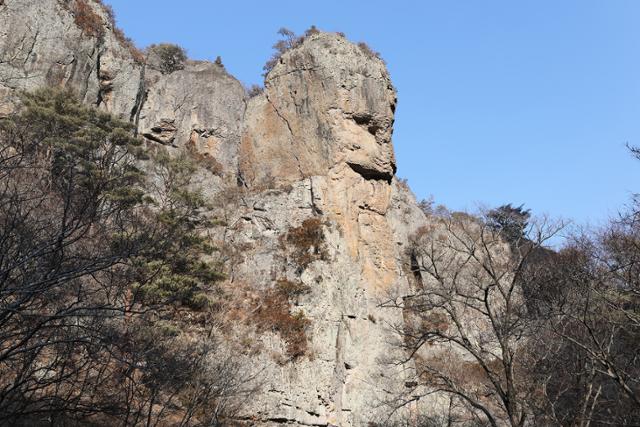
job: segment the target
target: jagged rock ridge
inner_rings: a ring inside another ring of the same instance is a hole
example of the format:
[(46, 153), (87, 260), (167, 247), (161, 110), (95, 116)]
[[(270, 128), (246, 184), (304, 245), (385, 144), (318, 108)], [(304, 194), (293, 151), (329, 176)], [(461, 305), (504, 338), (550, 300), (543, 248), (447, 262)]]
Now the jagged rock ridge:
[[(71, 11), (62, 0), (0, 0), (0, 115), (14, 110), (17, 90), (30, 90), (43, 86), (72, 87), (86, 102), (134, 123), (138, 133), (152, 144), (160, 144), (173, 151), (187, 150), (210, 166), (201, 175), (209, 197), (214, 200), (240, 185), (244, 196), (225, 208), (227, 228), (217, 236), (221, 244), (243, 246), (242, 254), (229, 267), (229, 280), (235, 288), (265, 289), (279, 279), (296, 280), (308, 286), (311, 293), (300, 297), (297, 308), (310, 320), (307, 356), (291, 362), (273, 356), (282, 353), (284, 344), (279, 336), (267, 333), (259, 337), (264, 349), (253, 357), (265, 367), (262, 391), (242, 417), (264, 424), (363, 426), (379, 417), (380, 403), (390, 394), (404, 386), (404, 376), (411, 366), (385, 366), (384, 359), (396, 351), (388, 325), (402, 323), (402, 313), (378, 306), (389, 290), (402, 291), (410, 286), (404, 267), (407, 238), (425, 219), (408, 189), (396, 180), (392, 136), (396, 95), (384, 63), (337, 34), (322, 33), (310, 35), (300, 46), (284, 54), (266, 78), (264, 93), (248, 99), (242, 84), (217, 64), (189, 60), (183, 69), (164, 75), (150, 64), (140, 64), (109, 26), (106, 13), (96, 2), (91, 4), (96, 14), (102, 17), (106, 27), (103, 36), (92, 35), (78, 26)], [(282, 236), (312, 217), (322, 221), (327, 254), (301, 269), (282, 255)]]

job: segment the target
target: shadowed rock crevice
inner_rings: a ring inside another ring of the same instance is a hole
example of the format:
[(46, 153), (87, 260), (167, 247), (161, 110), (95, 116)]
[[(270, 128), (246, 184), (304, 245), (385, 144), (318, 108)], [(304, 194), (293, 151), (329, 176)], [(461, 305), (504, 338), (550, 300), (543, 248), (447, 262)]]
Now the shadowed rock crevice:
[(177, 128), (175, 125), (175, 120), (163, 118), (147, 132), (143, 133), (143, 136), (148, 139), (153, 141), (158, 142), (164, 145), (173, 145), (176, 136)]
[[(362, 176), (366, 180), (376, 180), (385, 181), (390, 184), (394, 175), (378, 169), (365, 166), (347, 161), (347, 165), (355, 172)], [(395, 174), (395, 166), (393, 170)]]
[(359, 125), (366, 129), (371, 134), (375, 137), (378, 130), (382, 129), (382, 126), (376, 123), (375, 123), (374, 119), (371, 115), (367, 114), (354, 114), (352, 117), (355, 122)]
[(104, 73), (101, 69), (101, 61), (103, 52), (100, 39), (98, 40), (96, 60), (96, 73), (98, 80), (98, 89), (97, 98), (95, 102), (95, 107), (100, 107), (103, 103), (105, 99), (108, 95), (108, 91), (112, 90), (112, 78)]
[(135, 102), (130, 115), (130, 122), (134, 124), (134, 131), (136, 137), (139, 132), (139, 128), (140, 114), (147, 96), (145, 81), (146, 66), (147, 65), (143, 64), (140, 71), (139, 84), (138, 90), (136, 96)]

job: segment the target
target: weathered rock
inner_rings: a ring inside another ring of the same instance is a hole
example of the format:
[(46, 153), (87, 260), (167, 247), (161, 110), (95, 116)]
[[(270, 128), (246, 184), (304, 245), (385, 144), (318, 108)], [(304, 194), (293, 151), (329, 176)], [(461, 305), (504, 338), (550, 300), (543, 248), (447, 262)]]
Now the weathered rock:
[[(16, 90), (29, 90), (48, 85), (73, 87), (88, 102), (133, 122), (150, 144), (162, 144), (172, 151), (187, 150), (204, 164), (199, 173), (208, 198), (225, 201), (217, 204), (227, 227), (212, 230), (223, 247), (236, 248), (237, 256), (226, 258), (230, 289), (247, 288), (256, 292), (273, 287), (278, 278), (302, 282), (311, 290), (291, 303), (309, 319), (307, 355), (290, 361), (286, 356), (286, 342), (276, 333), (264, 333), (259, 336), (263, 349), (254, 355), (256, 365), (264, 366), (262, 392), (245, 408), (242, 417), (264, 424), (363, 426), (381, 420), (386, 409), (379, 404), (404, 386), (404, 379), (412, 366), (388, 366), (384, 361), (398, 353), (389, 325), (402, 323), (402, 312), (379, 307), (391, 289), (403, 293), (409, 288), (404, 244), (425, 218), (408, 190), (395, 180), (395, 161), (391, 142), (396, 96), (384, 63), (337, 34), (321, 33), (308, 36), (302, 45), (285, 53), (266, 78), (264, 93), (247, 101), (243, 86), (216, 63), (187, 61), (183, 69), (166, 74), (140, 65), (110, 27), (105, 13), (97, 3), (90, 3), (104, 22), (104, 37), (89, 36), (76, 23), (71, 9), (58, 0), (7, 0), (0, 4), (0, 115), (11, 112)], [(285, 235), (311, 217), (322, 222), (326, 252), (301, 267), (291, 258)]]
[[(73, 9), (75, 3), (56, 0), (7, 0), (0, 7), (0, 94), (14, 94), (16, 90), (31, 90), (44, 86), (62, 86), (74, 89), (85, 102), (101, 107), (122, 118), (129, 119), (131, 112), (135, 107), (142, 66), (134, 61), (132, 54), (112, 30), (105, 11), (99, 5), (88, 0), (95, 14), (101, 22), (100, 29), (102, 35), (89, 34), (87, 30), (80, 27), (74, 18)], [(14, 96), (3, 96), (0, 105), (0, 111), (11, 112)]]
[(161, 118), (158, 122), (145, 132), (141, 133), (144, 137), (153, 141), (159, 142), (166, 145), (172, 145), (176, 137), (177, 128), (176, 128), (174, 119)]
[(135, 123), (142, 134), (152, 140), (163, 144), (185, 146), (189, 141), (194, 150), (202, 156), (215, 158), (231, 179), (235, 179), (240, 128), (245, 108), (245, 95), (243, 86), (219, 65), (203, 62), (188, 61), (183, 70), (164, 75), (152, 69), (146, 70), (130, 47), (114, 29), (106, 11), (93, 0), (83, 0), (90, 6), (97, 18), (99, 35), (76, 23), (74, 13), (77, 1), (47, 0), (7, 0), (0, 8), (0, 115), (13, 112), (17, 90), (31, 90), (44, 86), (58, 86), (72, 88), (86, 103), (97, 106), (121, 118)]
[[(382, 179), (390, 181), (395, 171), (395, 165), (391, 137), (396, 95), (383, 62), (377, 58), (369, 56), (358, 47), (337, 34), (322, 33), (309, 36), (301, 47), (285, 53), (281, 60), (267, 76), (263, 94), (252, 99), (248, 107), (246, 123), (242, 138), (240, 170), (248, 183), (257, 185), (269, 179), (292, 181), (315, 175), (324, 175), (330, 169), (345, 164), (367, 179)], [(258, 159), (261, 163), (259, 170), (253, 166)]]
[(146, 70), (144, 103), (139, 115), (139, 132), (150, 140), (189, 149), (220, 164), (218, 173), (223, 173), (234, 182), (237, 172), (237, 155), (240, 137), (240, 129), (245, 110), (245, 92), (241, 83), (226, 72), (223, 67), (212, 63), (188, 61), (182, 69), (166, 75), (151, 69)]
[[(327, 245), (330, 249), (328, 259), (316, 261), (301, 273), (300, 279), (312, 289), (311, 295), (301, 301), (299, 307), (313, 321), (310, 335), (311, 357), (283, 367), (265, 360), (272, 376), (268, 389), (259, 404), (269, 408), (281, 408), (271, 414), (298, 424), (308, 423), (308, 414), (315, 414), (314, 425), (363, 425), (383, 419), (385, 409), (379, 405), (403, 386), (405, 367), (385, 365), (384, 361), (398, 351), (389, 344), (394, 338), (386, 326), (402, 322), (402, 313), (379, 308), (389, 289), (408, 289), (408, 284), (403, 272), (403, 247), (394, 242), (404, 242), (413, 230), (409, 221), (425, 219), (412, 198), (403, 194), (393, 179), (395, 167), (391, 138), (396, 96), (383, 62), (365, 53), (339, 35), (322, 33), (308, 37), (301, 46), (286, 53), (267, 77), (264, 93), (250, 100), (246, 113), (239, 158), (242, 177), (249, 187), (259, 188), (293, 184), (293, 192), (278, 195), (272, 202), (262, 206), (259, 213), (245, 212), (239, 215), (248, 218), (245, 232), (275, 238), (308, 217), (316, 216), (325, 221)], [(262, 247), (247, 256), (247, 262), (236, 269), (244, 281), (266, 282), (273, 279), (252, 260), (257, 259), (289, 277), (296, 275), (290, 266), (256, 253), (266, 250)], [(269, 230), (262, 230), (257, 215), (272, 224)], [(278, 247), (272, 242), (267, 252), (277, 253)]]

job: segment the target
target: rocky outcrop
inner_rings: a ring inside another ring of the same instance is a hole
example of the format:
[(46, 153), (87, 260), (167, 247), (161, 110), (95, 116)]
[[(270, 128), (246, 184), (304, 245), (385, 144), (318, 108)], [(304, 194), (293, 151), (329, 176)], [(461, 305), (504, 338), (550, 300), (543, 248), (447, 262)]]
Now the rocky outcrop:
[[(266, 78), (264, 93), (249, 103), (241, 147), (242, 155), (240, 170), (248, 184), (257, 184), (274, 178), (278, 181), (293, 181), (315, 175), (325, 175), (327, 171), (346, 165), (365, 179), (390, 181), (395, 171), (395, 163), (391, 138), (396, 95), (383, 62), (376, 58), (370, 57), (358, 47), (339, 35), (325, 33), (308, 36), (303, 47), (286, 53)], [(256, 158), (263, 162), (260, 168), (254, 168)]]
[(240, 130), (245, 110), (245, 90), (240, 82), (228, 74), (222, 66), (205, 62), (189, 61), (183, 69), (166, 75), (152, 69), (146, 69), (144, 85), (144, 102), (140, 111), (138, 126), (139, 132), (146, 138), (169, 146), (185, 148), (192, 151), (214, 163), (216, 173), (225, 175), (234, 181), (237, 173), (237, 155), (240, 138)]
[[(281, 280), (303, 283), (310, 291), (295, 300), (291, 309), (309, 319), (307, 352), (302, 357), (286, 358), (286, 341), (279, 335), (266, 332), (255, 335), (262, 349), (254, 354), (256, 365), (262, 366), (261, 391), (239, 417), (260, 424), (363, 426), (381, 419), (386, 409), (381, 404), (402, 387), (411, 367), (385, 364), (397, 351), (389, 326), (402, 323), (402, 313), (379, 305), (390, 292), (407, 290), (405, 245), (409, 236), (425, 219), (408, 189), (396, 180), (392, 139), (396, 94), (383, 61), (337, 34), (323, 33), (309, 35), (301, 45), (285, 53), (265, 79), (265, 92), (247, 100), (243, 86), (218, 64), (190, 61), (182, 69), (166, 74), (136, 62), (135, 56), (113, 31), (105, 11), (96, 3), (88, 2), (104, 24), (103, 35), (91, 35), (76, 23), (72, 0), (6, 0), (0, 3), (0, 114), (8, 114), (15, 106), (15, 92), (50, 85), (72, 87), (86, 102), (131, 121), (142, 137), (171, 151), (187, 150), (203, 163), (202, 182), (213, 201), (221, 200), (219, 214), (225, 221), (223, 229), (212, 230), (217, 244), (237, 254), (225, 260), (231, 289), (267, 290)], [(291, 256), (285, 236), (311, 218), (317, 219), (323, 232), (323, 253), (302, 265)]]
[(2, 97), (0, 108), (6, 115), (12, 108), (14, 90), (31, 90), (43, 86), (63, 86), (73, 88), (85, 102), (101, 107), (122, 118), (128, 118), (135, 105), (142, 68), (133, 58), (132, 54), (112, 30), (105, 10), (97, 4), (91, 4), (93, 13), (103, 22), (100, 35), (80, 26), (73, 12), (73, 2), (53, 0), (9, 0), (0, 5), (0, 93)]
[[(268, 391), (258, 406), (270, 408), (268, 416), (301, 424), (320, 425), (361, 425), (384, 419), (385, 408), (380, 405), (403, 385), (408, 366), (390, 366), (384, 363), (398, 350), (389, 344), (394, 339), (387, 326), (401, 322), (403, 313), (379, 308), (390, 289), (400, 290), (409, 287), (402, 266), (404, 256), (403, 245), (413, 225), (424, 219), (415, 202), (394, 179), (395, 163), (391, 139), (396, 96), (384, 64), (337, 34), (316, 34), (307, 38), (301, 47), (286, 53), (267, 76), (264, 93), (250, 100), (246, 112), (239, 156), (239, 167), (243, 182), (250, 188), (293, 188), (265, 198), (264, 193), (255, 194), (248, 205), (255, 207), (238, 215), (245, 220), (238, 235), (255, 242), (255, 237), (272, 242), (246, 254), (247, 261), (236, 267), (240, 277), (253, 283), (274, 280), (270, 275), (274, 270), (292, 280), (299, 279), (311, 289), (311, 293), (299, 301), (299, 307), (311, 320), (310, 357), (282, 366), (264, 359), (270, 373)], [(276, 238), (309, 217), (320, 217), (326, 225), (327, 259), (316, 261), (296, 276), (296, 266), (267, 256), (278, 253)]]
[[(86, 103), (94, 105), (135, 124), (139, 133), (149, 140), (170, 146), (189, 147), (202, 156), (214, 158), (235, 179), (240, 128), (245, 108), (245, 95), (243, 85), (218, 65), (204, 62), (189, 61), (183, 69), (169, 74), (163, 74), (140, 63), (140, 54), (133, 51), (121, 34), (116, 32), (106, 10), (94, 0), (9, 0), (0, 5), (0, 115), (10, 113), (15, 107), (17, 91), (49, 86), (67, 87), (75, 91)], [(79, 20), (78, 4), (88, 5), (95, 21), (88, 23)]]

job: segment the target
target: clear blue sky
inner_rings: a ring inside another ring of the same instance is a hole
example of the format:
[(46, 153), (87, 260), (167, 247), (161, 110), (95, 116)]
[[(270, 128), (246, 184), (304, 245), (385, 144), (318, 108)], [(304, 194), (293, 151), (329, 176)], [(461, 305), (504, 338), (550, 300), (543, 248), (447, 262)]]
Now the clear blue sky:
[(261, 83), (262, 66), (271, 53), (277, 30), (281, 25), (300, 33), (313, 24), (326, 31), (343, 31), (351, 41), (366, 41), (385, 58), (399, 94), (394, 140), (400, 176), (406, 178), (419, 199), (433, 194), (436, 201), (454, 209), (473, 209), (479, 202), (491, 206), (509, 202), (525, 205), (537, 213), (573, 219), (579, 224), (601, 222), (621, 208), (632, 192), (640, 192), (640, 163), (631, 159), (624, 144), (640, 144), (640, 0), (543, 0), (529, 1), (495, 0), (473, 1), (344, 0), (314, 1), (107, 0), (115, 9), (120, 27), (142, 47), (155, 42), (175, 42), (185, 47), (192, 58), (212, 60), (219, 54), (228, 70), (246, 84)]

